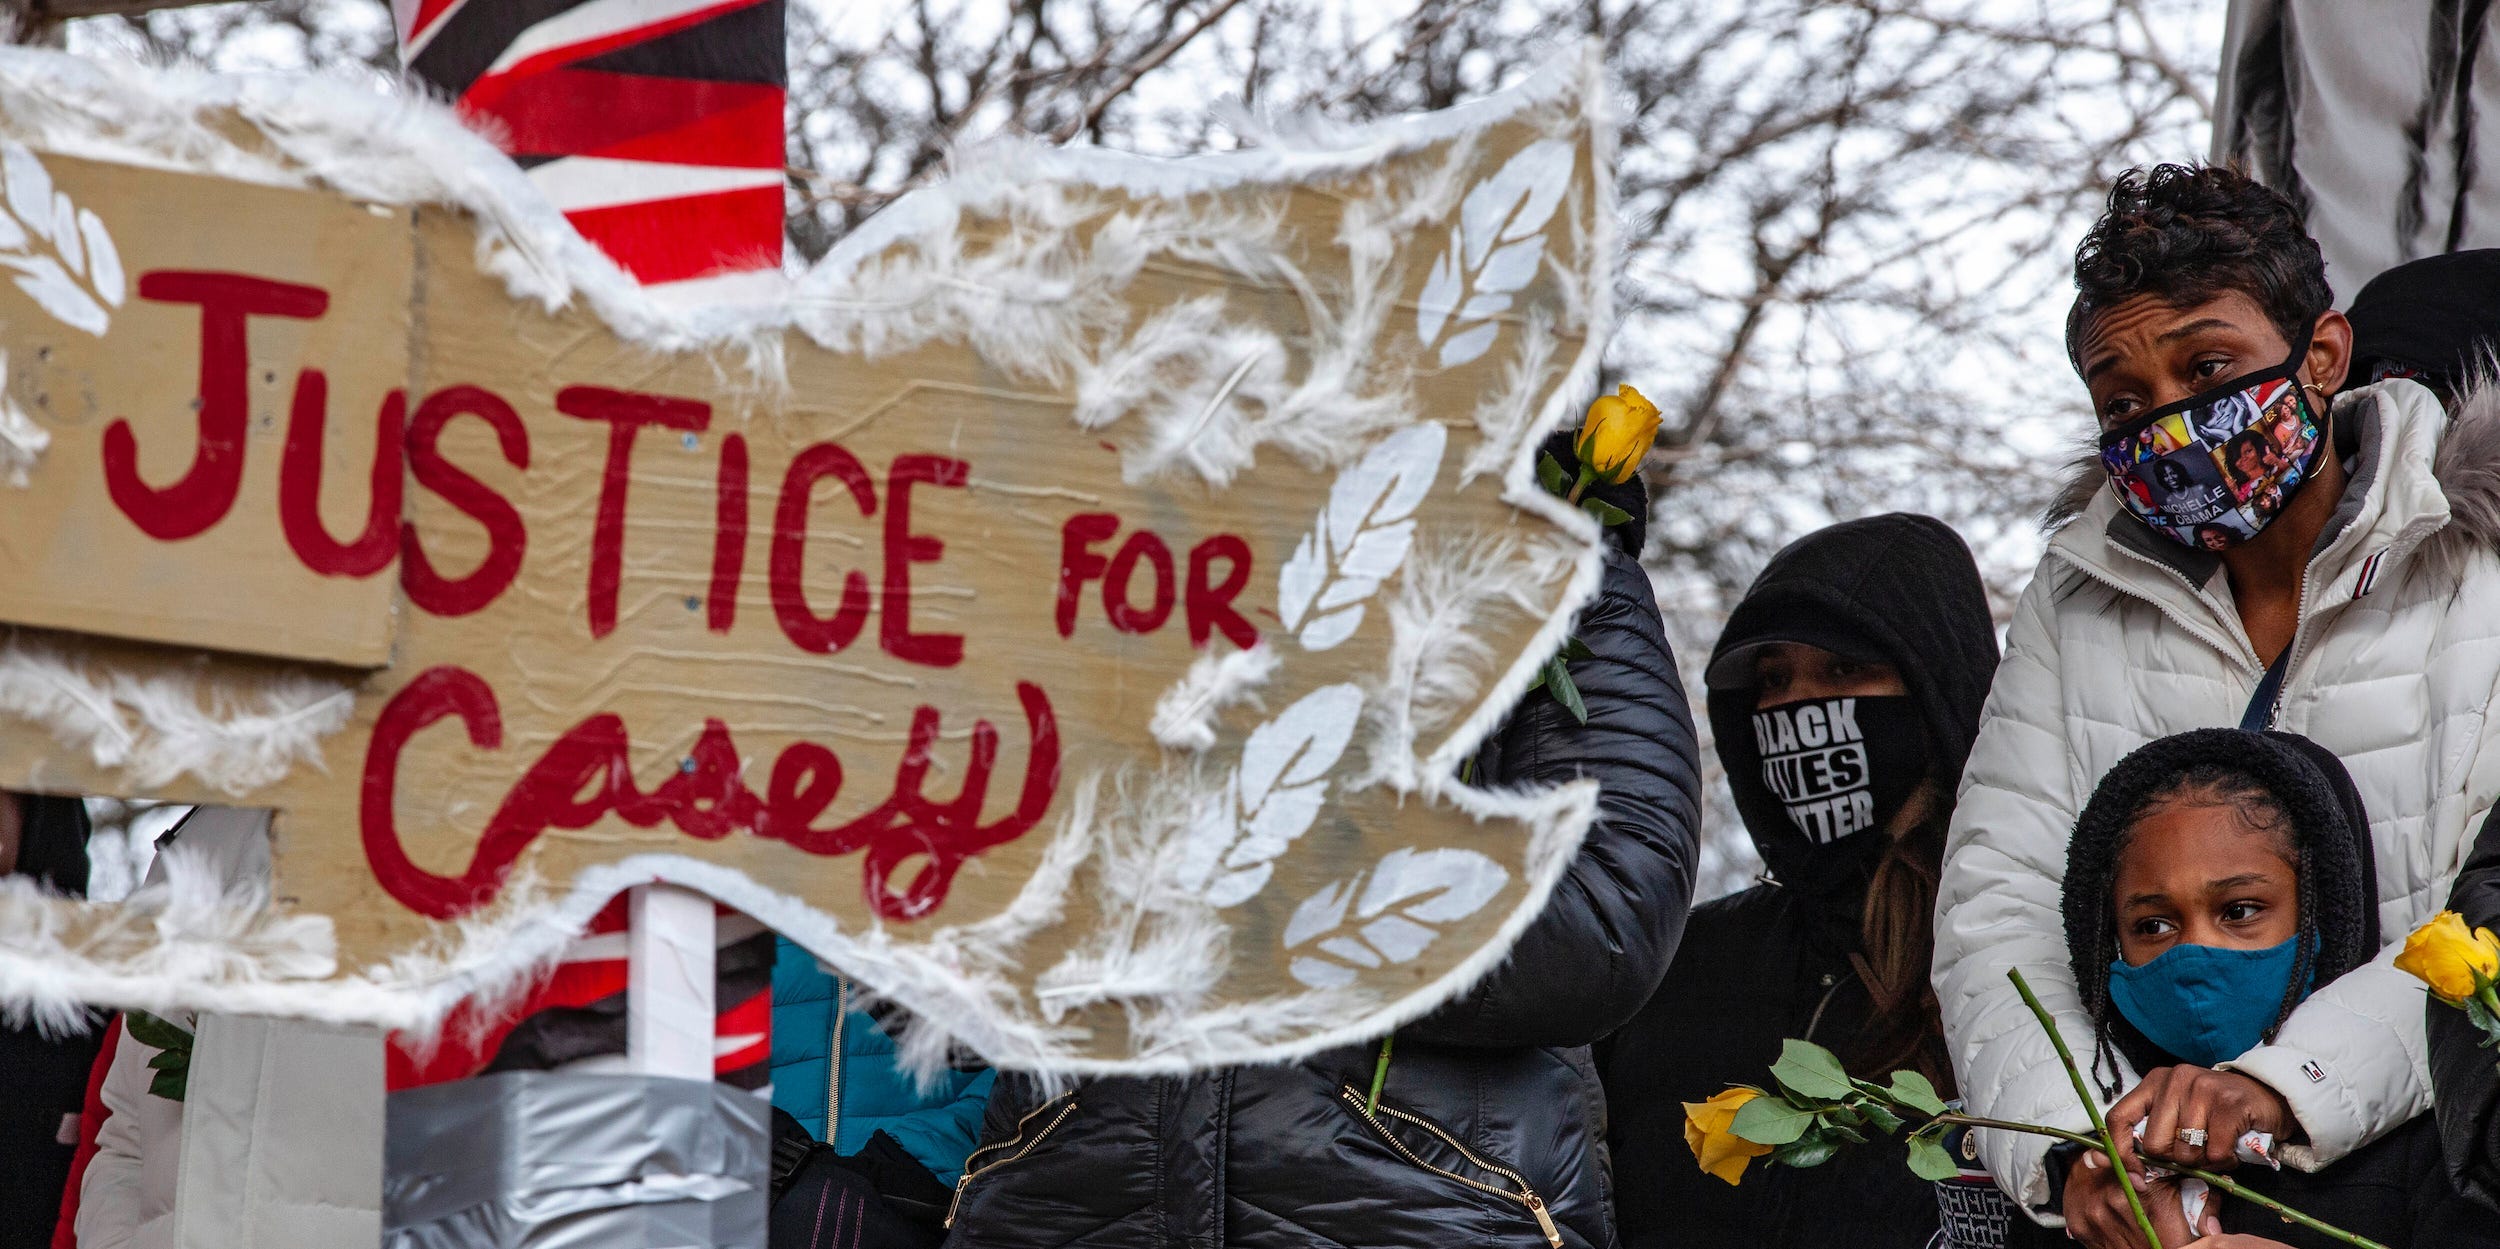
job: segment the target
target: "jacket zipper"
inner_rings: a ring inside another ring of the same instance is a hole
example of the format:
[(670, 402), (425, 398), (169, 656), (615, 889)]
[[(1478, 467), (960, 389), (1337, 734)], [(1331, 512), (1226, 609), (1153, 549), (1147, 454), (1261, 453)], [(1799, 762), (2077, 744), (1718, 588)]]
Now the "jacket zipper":
[(2266, 708), (2262, 729), (2271, 730), (2274, 726), (2277, 713), (2283, 702), (2309, 633), (2307, 607), (2314, 569), (2305, 567), (2295, 603), (2295, 630), (2281, 658), (2283, 662), (2282, 678), (2275, 688), (2273, 699)]
[(1826, 973), (1820, 978), (1824, 991), (1800, 1039), (1812, 1041), (1829, 1004), (1836, 995), (1841, 983), (1837, 975), (1833, 973)]
[(1542, 1198), (1537, 1195), (1518, 1172), (1486, 1160), (1430, 1120), (1383, 1105), (1377, 1112), (1425, 1130), (1483, 1171), (1504, 1177), (1519, 1186), (1515, 1192), (1484, 1183), (1425, 1162), (1393, 1134), (1366, 1105), (1366, 1098), (1351, 1086), (1341, 1086), (1341, 1098), (1372, 1127), (1376, 1134), (1404, 1159), (1418, 1167), (1488, 1193), (1521, 1203), (1531, 1213), (1552, 1249), (1562, 1249), (1565, 1243)]
[[(966, 1159), (966, 1168), (955, 1186), (955, 1192), (943, 1224), (944, 1228), (951, 1229), (966, 1191), (974, 1179), (987, 1172), (1015, 1162), (1036, 1147), (1077, 1109), (1077, 1103), (1071, 1095), (1056, 1113), (1029, 1142), (1023, 1140), (1024, 1129), (1035, 1118), (1051, 1108), (1048, 1102), (1023, 1116), (1018, 1123), (1015, 1135), (1008, 1140), (973, 1151)], [(984, 1154), (1018, 1144), (1022, 1145), (1008, 1156), (988, 1165), (976, 1169), (970, 1164)]]
[(832, 1147), (838, 1134), (847, 1006), (847, 981), (836, 975), (834, 982), (833, 1022), (830, 1031), (824, 1143)]

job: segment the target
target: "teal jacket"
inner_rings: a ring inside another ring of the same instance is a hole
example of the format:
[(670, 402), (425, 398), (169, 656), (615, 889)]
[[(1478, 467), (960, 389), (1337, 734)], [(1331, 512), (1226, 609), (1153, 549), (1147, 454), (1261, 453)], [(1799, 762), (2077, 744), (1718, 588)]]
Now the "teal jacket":
[(772, 1014), (771, 1073), (773, 1105), (797, 1119), (811, 1134), (845, 1156), (859, 1152), (877, 1130), (886, 1132), (943, 1183), (954, 1186), (979, 1132), (994, 1073), (947, 1071), (926, 1095), (896, 1064), (896, 1045), (865, 1011), (838, 1007), (851, 996), (847, 983), (822, 968), (814, 957), (788, 941), (777, 937)]

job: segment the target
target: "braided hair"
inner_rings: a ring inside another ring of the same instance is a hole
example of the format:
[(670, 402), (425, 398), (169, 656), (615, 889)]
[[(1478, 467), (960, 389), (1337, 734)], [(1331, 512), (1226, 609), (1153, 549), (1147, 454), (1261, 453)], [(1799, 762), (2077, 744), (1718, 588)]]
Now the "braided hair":
[(2204, 728), (2158, 740), (2131, 752), (2103, 777), (2079, 817), (2070, 842), (2062, 901), (2070, 959), (2086, 1012), (2095, 1024), (2094, 1073), (2107, 1096), (2117, 1096), (2121, 1054), (2139, 1070), (2158, 1064), (2159, 1051), (2113, 1009), (2109, 971), (2120, 950), (2113, 894), (2118, 863), (2146, 815), (2174, 803), (2229, 806), (2251, 828), (2278, 838), (2298, 872), (2298, 959), (2264, 1039), (2269, 1042), (2312, 984), (2331, 980), (2367, 961), (2379, 949), (2376, 886), (2366, 813), (2349, 774), (2332, 754), (2303, 736)]

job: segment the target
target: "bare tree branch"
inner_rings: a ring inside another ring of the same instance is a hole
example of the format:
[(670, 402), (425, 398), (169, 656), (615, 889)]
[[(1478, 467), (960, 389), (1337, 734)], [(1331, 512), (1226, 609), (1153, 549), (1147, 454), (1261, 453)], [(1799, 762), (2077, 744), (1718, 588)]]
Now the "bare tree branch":
[(1066, 142), (1094, 127), (1108, 108), (1133, 88), (1143, 76), (1166, 63), (1173, 55), (1237, 6), (1241, 0), (1218, 0), (1189, 27), (1172, 35), (1143, 56), (1121, 69), (1107, 88), (1099, 94), (1075, 117), (1053, 134), (1054, 141)]
[[(1809, 527), (1878, 510), (1925, 510), (1954, 524), (1973, 544), (1999, 610), (2008, 609), (2040, 547), (2032, 523), (2067, 457), (2038, 451), (2086, 428), (2059, 340), (2071, 249), (2116, 169), (2205, 151), (2219, 30), (2215, 0), (2101, 0), (2025, 5), (1986, 0), (1459, 0), (870, 0), (887, 19), (837, 37), (828, 0), (791, 0), (789, 230), (796, 251), (812, 259), (896, 197), (939, 177), (949, 151), (994, 135), (1026, 135), (1167, 155), (1268, 141), (1218, 124), (1210, 98), (1222, 83), (1292, 136), (1297, 113), (1353, 122), (1453, 104), (1516, 82), (1544, 60), (1595, 41), (1603, 48), (1621, 127), (1617, 169), (1621, 257), (1607, 375), (1639, 385), (1681, 420), (1647, 470), (1655, 501), (1649, 562), (1678, 652), (1697, 660), (1765, 558)], [(277, 39), (303, 61), (389, 64), (382, 0), (272, 0), (75, 23), (137, 59), (222, 64)], [(1714, 890), (1740, 879), (1750, 852), (1722, 807), (1706, 855)]]

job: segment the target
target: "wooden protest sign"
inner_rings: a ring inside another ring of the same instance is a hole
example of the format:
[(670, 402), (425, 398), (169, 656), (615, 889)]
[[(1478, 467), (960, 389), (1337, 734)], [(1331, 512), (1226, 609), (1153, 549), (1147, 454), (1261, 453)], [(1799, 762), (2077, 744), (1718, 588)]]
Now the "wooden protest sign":
[[(375, 461), (376, 411), (410, 385), (413, 243), (405, 211), (342, 204), (336, 198), (35, 154), (20, 144), (0, 164), (13, 226), (0, 226), (0, 243), (17, 240), (16, 282), (1, 297), (21, 403), (49, 438), (45, 468), (0, 500), (0, 620), (114, 636), (371, 668), (387, 663), (394, 622), (396, 547), (398, 482), (352, 476)], [(250, 229), (221, 230), (193, 215), (206, 195)], [(277, 272), (317, 278), (312, 284), (267, 279)], [(109, 229), (106, 214), (144, 227)], [(183, 229), (144, 228), (146, 223), (189, 221)], [(329, 484), (327, 501), (306, 489)]]
[(967, 156), (953, 181), (896, 204), (766, 310), (663, 310), (568, 234), (501, 157), (442, 118), (311, 83), (205, 97), (39, 53), (0, 54), (0, 317), (0, 786), (274, 807), (273, 902), (170, 889), (107, 908), (0, 891), (0, 999), (211, 1007), (415, 1026), (542, 963), (618, 889), (665, 878), (747, 911), (1006, 1066), (1144, 1070), (1282, 1056), (1381, 1031), (1481, 973), (1534, 913), (1588, 820), (1590, 787), (1497, 796), (1459, 783), (1458, 767), (1551, 652), (1596, 575), (1592, 525), (1535, 488), (1529, 452), (1585, 391), (1603, 335), (1611, 195), (1591, 68), (1574, 62), (1468, 109), (1344, 134), (1334, 148), (1165, 162), (1020, 149)]

